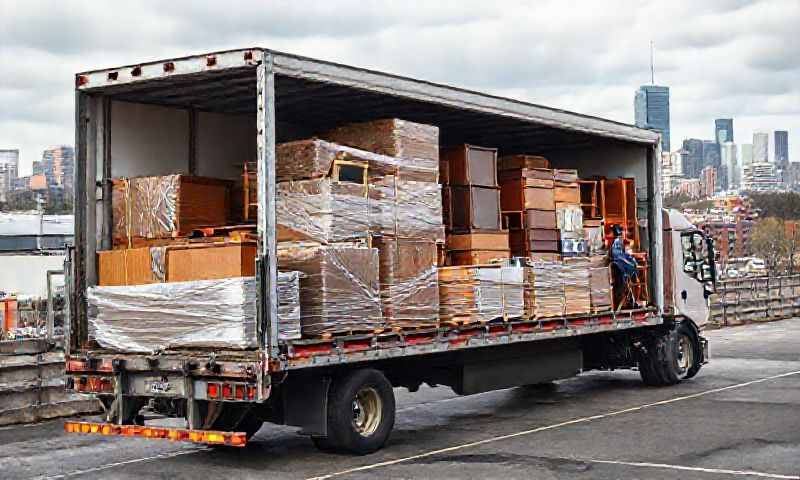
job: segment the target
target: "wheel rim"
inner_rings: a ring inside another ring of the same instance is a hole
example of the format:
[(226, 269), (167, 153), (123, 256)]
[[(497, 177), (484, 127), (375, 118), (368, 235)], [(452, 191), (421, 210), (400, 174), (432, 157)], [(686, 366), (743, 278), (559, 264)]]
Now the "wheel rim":
[(678, 348), (677, 357), (678, 368), (682, 372), (688, 371), (691, 367), (694, 361), (694, 352), (691, 340), (688, 335), (681, 335), (679, 338), (677, 348)]
[(356, 431), (363, 436), (369, 436), (375, 433), (381, 423), (382, 415), (382, 401), (377, 391), (371, 387), (363, 387), (357, 393), (353, 401), (353, 425)]

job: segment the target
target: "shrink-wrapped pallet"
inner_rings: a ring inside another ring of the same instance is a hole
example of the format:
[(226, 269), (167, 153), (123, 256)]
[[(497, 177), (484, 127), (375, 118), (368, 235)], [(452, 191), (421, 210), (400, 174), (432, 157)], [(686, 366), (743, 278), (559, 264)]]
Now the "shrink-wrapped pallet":
[[(152, 284), (148, 285), (91, 287), (87, 290), (89, 337), (103, 347), (132, 352), (156, 352), (170, 349), (200, 347), (231, 349), (257, 348), (258, 344), (256, 336), (256, 286), (254, 277), (237, 277), (228, 279)], [(278, 276), (279, 307), (278, 314), (279, 340), (298, 338), (300, 320), (298, 272), (280, 272)]]
[(584, 234), (583, 229), (583, 212), (579, 204), (565, 203), (556, 203), (556, 213), (557, 227), (560, 231), (561, 238), (578, 239), (583, 239)]
[(526, 287), (525, 270), (526, 267), (506, 264), (502, 264), (501, 269), (502, 290), (503, 302), (503, 309), (505, 317), (513, 319), (525, 316), (525, 291)]
[(334, 160), (341, 157), (341, 150), (338, 145), (318, 139), (309, 139), (283, 143), (276, 145), (276, 160), (275, 165), (277, 182), (325, 177), (330, 173)]
[(439, 302), (437, 267), (437, 247), (434, 242), (383, 237), (377, 237), (373, 243), (379, 252), (380, 267), (379, 271), (382, 313), (387, 326), (391, 328), (421, 328), (438, 326)]
[(112, 194), (113, 240), (115, 246), (130, 247), (136, 239), (148, 239), (169, 238), (187, 235), (199, 227), (225, 225), (228, 216), (230, 181), (203, 177), (176, 174), (163, 176), (120, 178), (113, 181)]
[(584, 257), (576, 257), (572, 258), (564, 258), (562, 265), (562, 279), (564, 283), (565, 309), (565, 315), (585, 314), (591, 312), (590, 287), (590, 262)]
[(499, 264), (489, 266), (458, 266), (439, 268), (440, 321), (444, 324), (451, 325), (467, 325), (475, 323), (484, 323), (503, 317), (502, 271)]
[(321, 135), (324, 139), (341, 144), (393, 157), (402, 157), (406, 165), (438, 169), (439, 157), (439, 129), (435, 126), (421, 124), (399, 119), (383, 119), (367, 122), (344, 125)]
[(564, 288), (562, 274), (563, 267), (561, 261), (532, 261), (528, 270), (528, 280), (531, 286), (531, 290), (533, 313), (534, 318), (542, 318), (563, 316), (565, 311), (565, 303)]
[(278, 241), (313, 241), (326, 244), (368, 237), (370, 225), (370, 200), (367, 195), (367, 186), (348, 182), (335, 182), (329, 178), (277, 183), (276, 188), (276, 212)]
[(607, 256), (594, 256), (590, 258), (590, 273), (591, 305), (594, 312), (611, 310), (613, 297), (612, 292), (612, 284), (610, 266), (609, 268)]
[(443, 221), (441, 186), (435, 182), (415, 180), (416, 176), (406, 168), (394, 174), (376, 175), (370, 173), (369, 190), (371, 213), (371, 230), (377, 234), (442, 242), (445, 238)]
[(380, 302), (378, 249), (352, 245), (315, 245), (297, 243), (279, 245), (277, 262), (281, 269), (298, 271), (303, 274), (300, 283), (300, 306), (302, 331), (303, 337), (326, 335), (372, 332), (384, 328)]

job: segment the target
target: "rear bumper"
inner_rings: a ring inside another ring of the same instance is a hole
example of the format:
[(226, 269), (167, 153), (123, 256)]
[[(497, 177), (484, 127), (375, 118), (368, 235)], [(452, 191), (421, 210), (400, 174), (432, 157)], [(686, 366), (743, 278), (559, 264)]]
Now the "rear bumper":
[(203, 430), (193, 430), (163, 427), (131, 425), (118, 425), (106, 423), (82, 422), (65, 422), (64, 428), (67, 433), (88, 434), (107, 436), (122, 436), (155, 439), (164, 439), (174, 441), (184, 441), (203, 444), (222, 445), (234, 447), (244, 447), (248, 441), (245, 432), (230, 432)]

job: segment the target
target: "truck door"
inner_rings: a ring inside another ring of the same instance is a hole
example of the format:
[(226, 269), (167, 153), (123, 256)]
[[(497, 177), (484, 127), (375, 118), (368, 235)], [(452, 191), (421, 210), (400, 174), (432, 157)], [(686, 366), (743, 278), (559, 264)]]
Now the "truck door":
[(713, 242), (700, 231), (693, 231), (673, 232), (676, 237), (674, 244), (680, 246), (680, 261), (674, 270), (675, 280), (675, 306), (679, 313), (693, 320), (698, 327), (707, 323), (709, 315), (709, 297), (714, 290), (716, 279)]

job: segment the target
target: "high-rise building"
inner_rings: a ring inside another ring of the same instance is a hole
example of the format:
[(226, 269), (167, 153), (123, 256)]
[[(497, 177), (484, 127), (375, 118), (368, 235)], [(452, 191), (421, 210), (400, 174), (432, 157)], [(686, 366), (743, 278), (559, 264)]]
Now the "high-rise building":
[(741, 161), (742, 167), (749, 165), (753, 163), (753, 144), (741, 144)]
[(74, 149), (69, 146), (60, 146), (51, 148), (45, 150), (42, 156), (42, 173), (46, 176), (48, 185), (66, 187), (71, 186), (71, 181), (74, 171)]
[(14, 188), (14, 182), (18, 176), (19, 156), (19, 149), (0, 149), (0, 201), (5, 202), (7, 198), (7, 194)]
[(779, 130), (774, 132), (774, 157), (777, 168), (784, 170), (788, 169), (789, 160), (788, 155), (788, 132), (786, 131)]
[(743, 167), (742, 180), (742, 189), (754, 191), (771, 191), (778, 190), (780, 186), (780, 182), (776, 175), (775, 165), (767, 162), (754, 162)]
[(669, 100), (669, 87), (652, 85), (640, 86), (635, 95), (634, 105), (635, 113), (635, 124), (640, 127), (656, 130), (661, 134), (662, 140), (662, 151), (666, 152), (670, 151), (670, 123)]
[(732, 189), (737, 188), (740, 184), (740, 170), (737, 159), (737, 151), (735, 143), (728, 141), (721, 144), (722, 164), (725, 170), (726, 177), (724, 180), (725, 185), (723, 189)]
[(700, 173), (700, 185), (701, 191), (700, 195), (703, 197), (711, 197), (715, 193), (717, 185), (717, 169), (711, 166), (705, 166)]
[(715, 119), (715, 141), (720, 144), (727, 142), (734, 142), (733, 129), (733, 119), (729, 118), (725, 119)]
[(703, 167), (710, 166), (716, 169), (720, 167), (721, 163), (721, 159), (720, 144), (714, 141), (708, 140), (703, 140)]
[(683, 175), (687, 178), (698, 178), (703, 166), (703, 141), (699, 139), (685, 139), (683, 142), (683, 146), (681, 152), (681, 159)]
[(753, 155), (752, 159), (753, 163), (766, 163), (770, 160), (768, 154), (769, 148), (769, 134), (765, 132), (755, 132), (753, 135)]

